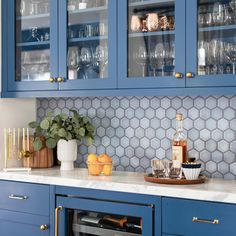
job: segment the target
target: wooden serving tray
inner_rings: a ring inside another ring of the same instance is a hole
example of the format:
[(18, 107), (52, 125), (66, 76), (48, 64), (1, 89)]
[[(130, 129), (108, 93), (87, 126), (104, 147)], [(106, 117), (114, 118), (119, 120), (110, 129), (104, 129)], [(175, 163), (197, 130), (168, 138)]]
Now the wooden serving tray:
[(178, 179), (162, 178), (158, 178), (153, 176), (153, 174), (149, 174), (144, 176), (145, 181), (155, 183), (162, 184), (179, 185), (187, 185), (196, 184), (200, 184), (205, 182), (207, 178), (203, 175), (200, 175), (198, 179), (194, 180), (189, 180), (182, 178), (184, 179)]

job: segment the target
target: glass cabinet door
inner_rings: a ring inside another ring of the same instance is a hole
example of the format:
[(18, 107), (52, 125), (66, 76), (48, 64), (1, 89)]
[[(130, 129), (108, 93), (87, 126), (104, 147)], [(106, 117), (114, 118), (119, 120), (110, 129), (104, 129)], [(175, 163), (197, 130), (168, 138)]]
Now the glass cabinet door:
[(184, 87), (185, 55), (185, 19), (184, 15), (185, 5), (185, 1), (166, 0), (162, 1), (146, 0), (121, 0), (119, 6), (119, 51), (119, 86), (124, 87), (144, 87), (148, 88), (165, 87)]
[(55, 62), (57, 43), (54, 38), (56, 38), (51, 26), (57, 23), (51, 20), (57, 14), (54, 12), (52, 14), (52, 8), (56, 6), (56, 1), (44, 0), (10, 0), (9, 3), (9, 24), (9, 39), (10, 41), (8, 66), (16, 70), (9, 69), (10, 90), (42, 90), (57, 89), (57, 84), (49, 83), (56, 81), (52, 78), (55, 77), (57, 72), (57, 63)]
[(59, 29), (60, 33), (59, 64), (60, 62), (59, 75), (65, 80), (60, 85), (61, 89), (76, 89), (106, 88), (115, 87), (116, 73), (116, 64), (115, 60), (116, 56), (116, 0), (68, 0), (66, 1), (61, 1), (60, 4), (62, 15)]
[(93, 199), (62, 197), (57, 197), (57, 206), (59, 206), (59, 211), (56, 210), (56, 228), (58, 228), (58, 235), (61, 236), (67, 235), (68, 236), (139, 236), (143, 235), (144, 236), (153, 235), (153, 221), (152, 217), (153, 211), (152, 207), (147, 205), (137, 205), (118, 202), (101, 201)]
[[(204, 0), (193, 0), (188, 2), (187, 3), (187, 8), (190, 12), (187, 13), (187, 29), (187, 72), (186, 76), (190, 79), (187, 80), (187, 86), (229, 86), (236, 85), (236, 0), (220, 0), (216, 1)], [(196, 21), (189, 20), (190, 17)]]

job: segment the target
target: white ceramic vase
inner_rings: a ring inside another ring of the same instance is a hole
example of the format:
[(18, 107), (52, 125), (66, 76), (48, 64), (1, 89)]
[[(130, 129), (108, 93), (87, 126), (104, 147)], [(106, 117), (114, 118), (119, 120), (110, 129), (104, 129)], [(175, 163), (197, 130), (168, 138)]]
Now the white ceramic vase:
[(58, 141), (57, 148), (57, 157), (58, 159), (61, 163), (61, 171), (69, 171), (74, 169), (74, 162), (77, 158), (77, 141), (75, 140), (70, 140), (68, 141), (61, 139)]

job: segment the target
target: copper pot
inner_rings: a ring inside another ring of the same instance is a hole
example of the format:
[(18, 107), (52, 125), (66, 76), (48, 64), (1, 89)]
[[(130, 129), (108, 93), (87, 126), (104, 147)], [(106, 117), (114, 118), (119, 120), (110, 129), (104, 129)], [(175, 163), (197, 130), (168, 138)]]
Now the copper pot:
[(142, 29), (142, 24), (141, 20), (138, 15), (132, 15), (131, 20), (130, 28), (132, 32), (140, 32)]
[(159, 25), (158, 14), (156, 13), (150, 13), (148, 14), (147, 15), (147, 20), (146, 18), (147, 23), (147, 27), (148, 31), (153, 32), (153, 31), (157, 31)]

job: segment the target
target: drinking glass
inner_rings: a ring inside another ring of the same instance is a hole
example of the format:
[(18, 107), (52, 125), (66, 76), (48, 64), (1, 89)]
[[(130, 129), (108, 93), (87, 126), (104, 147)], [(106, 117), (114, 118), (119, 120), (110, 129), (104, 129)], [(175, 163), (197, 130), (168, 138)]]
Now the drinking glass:
[(181, 164), (178, 160), (174, 160), (171, 162), (169, 162), (169, 178), (174, 179), (181, 179), (182, 177), (182, 171)]
[(157, 54), (158, 62), (158, 68), (161, 68), (162, 71), (162, 75), (163, 77), (165, 73), (164, 70), (165, 65), (166, 51), (163, 43), (158, 43), (155, 48), (155, 53)]
[(20, 3), (20, 15), (23, 16), (27, 15), (27, 7), (26, 0), (21, 0)]
[(222, 4), (218, 2), (216, 2), (215, 4), (214, 2), (213, 9), (213, 21), (215, 25), (222, 25), (224, 22), (224, 9), (223, 4)]
[(165, 167), (162, 161), (163, 160), (152, 160), (151, 162), (152, 172), (153, 170), (153, 175), (158, 178), (164, 178), (166, 176), (165, 173)]
[(145, 77), (146, 73), (146, 67), (148, 58), (148, 54), (145, 47), (144, 46), (140, 46), (136, 52), (134, 52), (134, 56), (133, 54), (134, 60), (135, 60), (137, 64), (142, 66), (142, 77)]
[(22, 61), (21, 66), (22, 72), (24, 72), (23, 74), (27, 75), (27, 80), (30, 80), (30, 75), (29, 77), (30, 72), (31, 60), (30, 56), (30, 52), (24, 51), (23, 53), (22, 51), (21, 58)]
[(236, 74), (236, 67), (235, 69), (236, 61), (236, 44), (231, 43), (230, 45), (229, 43), (225, 51), (225, 53), (226, 58), (228, 58), (228, 59), (232, 65), (233, 67), (233, 74)]
[(81, 62), (82, 67), (83, 65), (84, 73), (84, 79), (88, 79), (88, 76), (87, 69), (91, 66), (92, 58), (91, 50), (87, 47), (83, 47), (81, 50), (80, 58)]
[(29, 5), (29, 11), (30, 15), (38, 15), (40, 12), (40, 1), (31, 1), (31, 3)]
[(100, 70), (101, 72), (100, 78), (104, 78), (104, 75), (105, 69), (108, 63), (108, 53), (107, 45), (101, 46), (103, 45), (98, 45), (95, 50), (95, 53), (93, 55), (93, 68), (98, 74)]
[(219, 41), (215, 39), (214, 39), (210, 41), (209, 46), (209, 53), (211, 69), (211, 74), (217, 74), (218, 70), (219, 62)]
[(156, 70), (158, 67), (158, 57), (156, 51), (154, 50), (155, 51), (151, 51), (149, 54), (149, 59), (150, 65), (153, 71), (153, 76), (156, 77)]
[(205, 16), (205, 26), (212, 26), (213, 24), (213, 13), (206, 13)]
[(206, 21), (205, 18), (205, 14), (202, 13), (198, 15), (198, 23), (200, 27), (206, 26), (205, 25)]
[(80, 69), (81, 61), (81, 59), (79, 55), (79, 48), (77, 47), (70, 47), (68, 51), (67, 62), (69, 75), (69, 79), (75, 79), (77, 78), (77, 74)]

